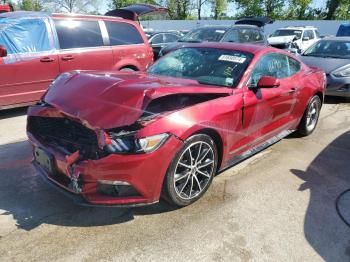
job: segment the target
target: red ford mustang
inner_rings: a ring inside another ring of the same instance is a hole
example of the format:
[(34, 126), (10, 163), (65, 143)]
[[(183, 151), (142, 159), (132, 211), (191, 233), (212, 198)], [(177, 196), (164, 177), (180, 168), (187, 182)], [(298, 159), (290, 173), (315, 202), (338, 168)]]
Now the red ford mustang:
[(54, 81), (40, 103), (29, 108), (27, 132), (34, 151), (34, 165), (47, 180), (80, 203), (90, 205), (141, 205), (155, 203), (161, 197), (178, 206), (188, 205), (200, 198), (209, 187), (215, 174), (263, 149), (294, 131), (302, 135), (310, 135), (316, 127), (325, 91), (325, 74), (320, 70), (308, 67), (291, 54), (272, 48), (252, 45), (208, 43), (181, 48), (162, 58), (145, 72), (96, 72), (88, 71), (64, 73)]

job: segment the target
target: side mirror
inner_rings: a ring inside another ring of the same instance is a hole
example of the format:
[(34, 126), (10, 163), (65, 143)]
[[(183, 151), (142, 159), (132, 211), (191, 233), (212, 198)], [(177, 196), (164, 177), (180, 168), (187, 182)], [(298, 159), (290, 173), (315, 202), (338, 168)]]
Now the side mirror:
[(258, 82), (257, 84), (257, 88), (274, 88), (280, 86), (280, 82), (277, 78), (269, 76), (262, 76)]
[(0, 57), (6, 57), (7, 55), (7, 50), (4, 46), (0, 45)]
[(302, 41), (307, 41), (311, 39), (308, 37), (304, 37), (303, 36)]

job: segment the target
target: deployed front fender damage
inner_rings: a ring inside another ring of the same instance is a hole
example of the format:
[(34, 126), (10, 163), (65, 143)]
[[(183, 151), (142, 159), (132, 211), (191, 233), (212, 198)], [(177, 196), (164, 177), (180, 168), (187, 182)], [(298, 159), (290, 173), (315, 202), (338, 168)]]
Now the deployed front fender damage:
[[(157, 150), (156, 155), (162, 158), (164, 173), (171, 160), (171, 156), (164, 157), (163, 151), (179, 147), (183, 140), (183, 134), (175, 131), (176, 127), (182, 124), (184, 132), (188, 126), (186, 121), (182, 121), (181, 115), (188, 117), (188, 121), (195, 121), (197, 113), (201, 107), (205, 108), (199, 115), (198, 129), (203, 124), (209, 127), (211, 121), (215, 122), (214, 114), (203, 114), (208, 108), (213, 106), (208, 101), (217, 100), (216, 107), (226, 115), (229, 120), (228, 112), (232, 110), (232, 104), (226, 102), (233, 89), (225, 88), (218, 88), (200, 85), (196, 81), (167, 78), (159, 78), (141, 73), (120, 73), (106, 77), (106, 73), (92, 74), (88, 72), (79, 73), (71, 72), (62, 75), (54, 81), (42, 101), (37, 105), (29, 108), (28, 115), (28, 136), (35, 146), (41, 147), (43, 144), (50, 153), (54, 154), (59, 170), (67, 175), (70, 179), (70, 183), (66, 186), (73, 193), (91, 194), (96, 188), (82, 188), (80, 181), (83, 173), (85, 182), (89, 182), (90, 177), (100, 175), (102, 180), (104, 175), (108, 175), (101, 170), (99, 174), (85, 174), (103, 163), (109, 165), (111, 158), (123, 158), (127, 156), (109, 155), (105, 150), (107, 133), (112, 131), (118, 135), (134, 133), (136, 138), (144, 137), (170, 131), (171, 138), (163, 148)], [(35, 118), (63, 119), (58, 124), (65, 125), (64, 128), (71, 124), (78, 123), (86, 128), (95, 132), (98, 141), (97, 145), (82, 144), (82, 146), (69, 148), (66, 141), (55, 140), (52, 144), (46, 140), (44, 144), (40, 141), (41, 137), (35, 134)], [(148, 188), (158, 188), (162, 181), (154, 181), (147, 188), (135, 181), (134, 187), (144, 196), (149, 195)], [(149, 161), (137, 161), (133, 166), (140, 166), (148, 165)], [(135, 156), (135, 159), (149, 158), (149, 153), (142, 156)], [(154, 200), (158, 199), (160, 192), (156, 191)], [(127, 159), (134, 159), (132, 154)]]
[(72, 72), (63, 74), (55, 80), (44, 97), (44, 102), (53, 107), (63, 115), (67, 116), (80, 122), (87, 127), (94, 130), (105, 130), (130, 126), (134, 127), (145, 123), (156, 116), (160, 116), (166, 112), (177, 110), (213, 99), (230, 95), (233, 89), (227, 88), (213, 88), (201, 85), (197, 81), (191, 80), (185, 80), (170, 78), (161, 78), (140, 72), (121, 72), (117, 74), (103, 73), (94, 73), (87, 71), (85, 72)]
[(107, 129), (131, 125), (133, 124), (143, 115), (144, 111), (151, 101), (164, 96), (186, 94), (194, 96), (207, 95), (212, 99), (216, 97), (229, 95), (233, 90), (229, 88), (212, 88), (198, 84), (198, 82), (193, 80), (183, 80), (176, 78), (161, 78), (140, 72), (120, 72), (116, 75), (109, 72), (94, 73), (87, 71), (85, 72), (72, 72), (63, 74), (53, 82), (45, 96), (44, 101), (70, 117), (78, 119), (84, 124), (90, 128), (95, 129)]
[[(43, 99), (44, 106), (30, 108), (32, 115), (67, 118), (80, 123), (95, 132), (97, 136), (99, 149), (103, 149), (106, 144), (106, 132), (111, 131), (118, 136), (137, 132), (137, 136), (158, 134), (156, 130), (151, 127), (145, 132), (140, 131), (154, 122), (170, 115), (170, 119), (174, 118), (173, 113), (211, 100), (229, 96), (233, 91), (229, 88), (218, 88), (200, 85), (197, 81), (168, 78), (162, 78), (138, 72), (132, 73), (128, 72), (115, 74), (105, 73), (94, 73), (87, 71), (85, 72), (71, 72), (63, 74), (54, 81)], [(78, 157), (77, 161), (90, 158), (91, 153)], [(183, 123), (185, 128), (187, 123)]]

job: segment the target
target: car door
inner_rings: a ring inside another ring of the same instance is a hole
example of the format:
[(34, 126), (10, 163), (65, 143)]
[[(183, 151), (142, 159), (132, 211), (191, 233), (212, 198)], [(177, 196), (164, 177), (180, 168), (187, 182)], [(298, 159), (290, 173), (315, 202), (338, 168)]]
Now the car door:
[(164, 33), (161, 33), (154, 35), (149, 41), (153, 50), (155, 60), (157, 58), (160, 51), (165, 45)]
[[(49, 85), (52, 81), (59, 73), (58, 57), (56, 53), (54, 40), (51, 31), (51, 26), (48, 19), (32, 18), (29, 17), (16, 20), (12, 20), (0, 34), (0, 44), (7, 48), (8, 56), (0, 58), (0, 108), (5, 108), (38, 101)], [(2, 20), (2, 23), (6, 23), (6, 20)]]
[[(289, 64), (289, 56), (279, 53), (268, 53), (261, 57), (254, 67), (244, 92), (244, 114), (243, 129), (246, 134), (246, 142), (253, 144), (258, 144), (268, 138), (278, 134), (292, 126), (292, 112), (297, 100), (296, 94), (299, 82), (291, 72)], [(280, 86), (272, 88), (255, 88), (258, 82), (262, 76), (269, 76), (277, 78), (280, 82)]]
[(301, 49), (303, 50), (305, 50), (309, 47), (315, 42), (315, 38), (314, 34), (312, 30), (305, 30), (302, 38), (302, 44)]
[(104, 35), (100, 25), (102, 21), (90, 19), (55, 18), (54, 21), (60, 49), (58, 54), (59, 58), (60, 72), (75, 70), (108, 70), (112, 69), (113, 63), (113, 54), (111, 48), (106, 43), (106, 35)]
[(242, 42), (248, 43), (261, 44), (265, 44), (265, 41), (262, 33), (257, 29), (245, 28), (247, 29), (242, 29), (238, 30), (241, 31), (241, 37), (240, 37)]
[(113, 69), (119, 69), (123, 67), (128, 67), (137, 70), (143, 70), (147, 68), (153, 61), (153, 53), (151, 47), (146, 42), (147, 40), (145, 34), (141, 35), (141, 31), (133, 22), (125, 21), (108, 21), (106, 18), (104, 22), (108, 36), (108, 43), (111, 47), (113, 55)]

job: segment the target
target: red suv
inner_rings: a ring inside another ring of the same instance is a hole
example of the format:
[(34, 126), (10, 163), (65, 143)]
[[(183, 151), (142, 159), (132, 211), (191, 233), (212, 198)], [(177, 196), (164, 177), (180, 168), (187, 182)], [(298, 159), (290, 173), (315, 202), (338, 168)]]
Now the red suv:
[(29, 12), (0, 13), (0, 109), (22, 106), (38, 101), (54, 78), (62, 72), (74, 70), (145, 70), (153, 61), (153, 52), (144, 33), (137, 22), (127, 19), (104, 16), (95, 16), (39, 13)]

